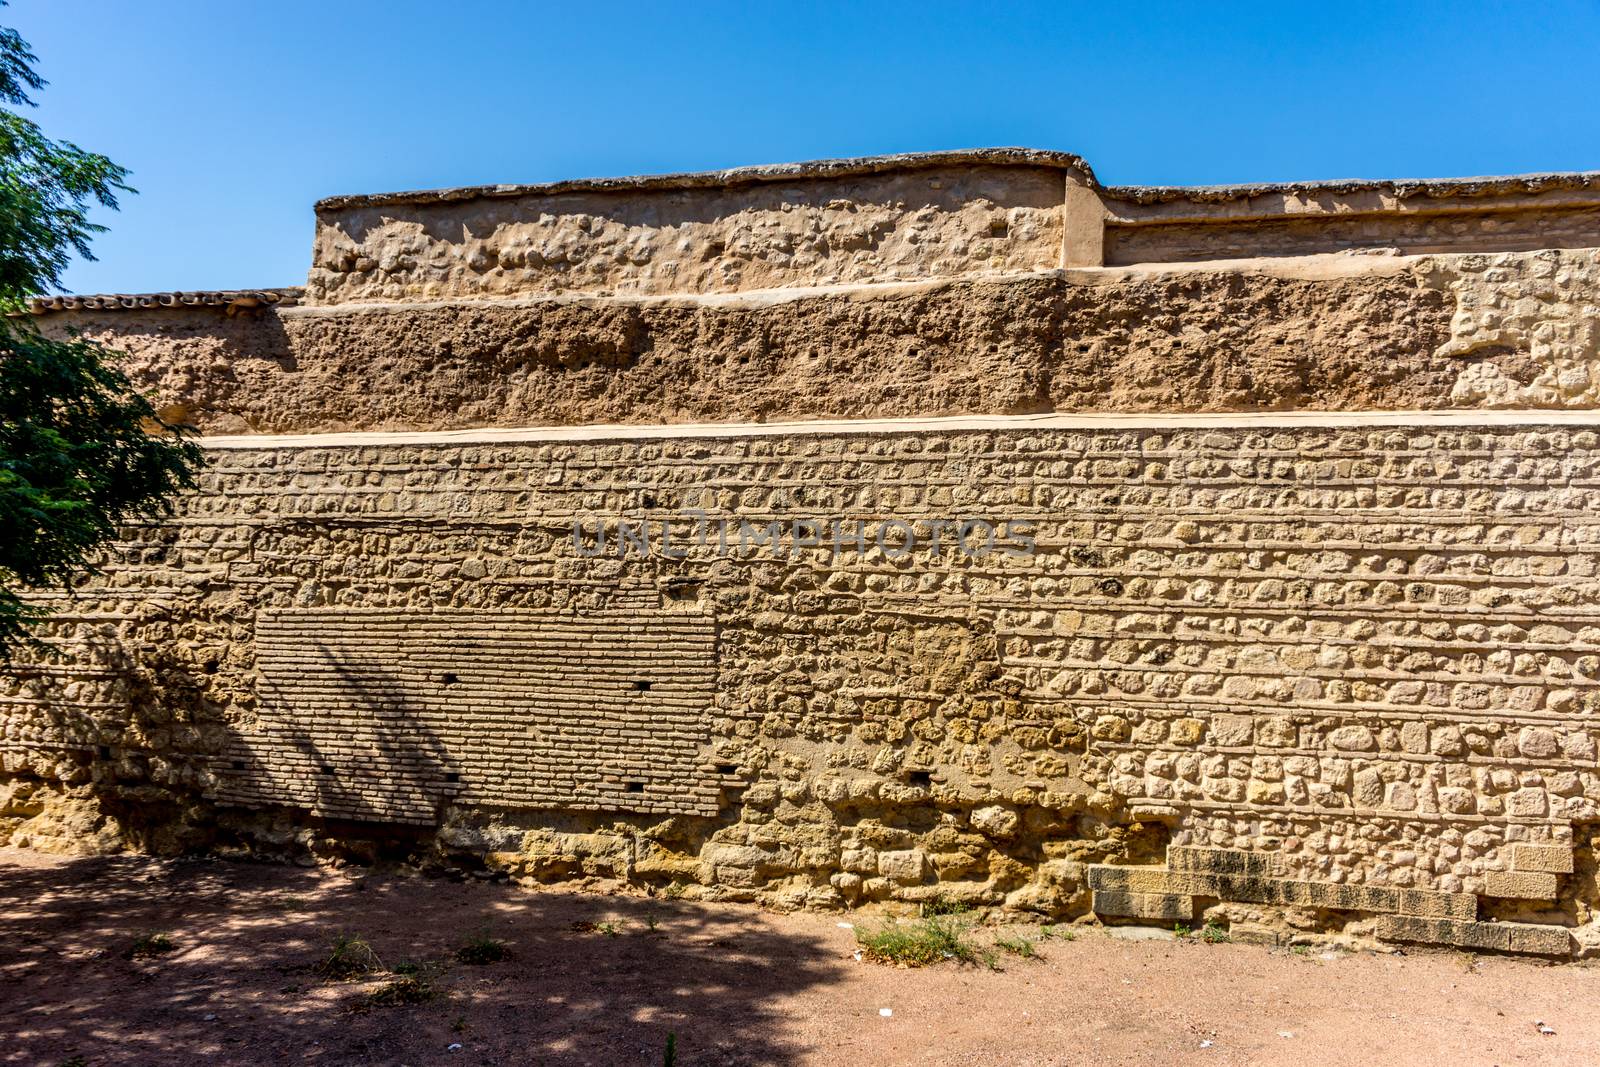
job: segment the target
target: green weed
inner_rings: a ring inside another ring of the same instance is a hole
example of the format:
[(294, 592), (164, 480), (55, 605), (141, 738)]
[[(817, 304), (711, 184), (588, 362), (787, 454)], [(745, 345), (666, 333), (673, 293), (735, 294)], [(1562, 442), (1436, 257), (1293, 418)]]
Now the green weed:
[(1034, 959), (1038, 957), (1034, 942), (1021, 935), (1008, 935), (995, 938), (995, 945), (1006, 952), (1023, 959)]
[(920, 909), (920, 915), (924, 918), (940, 916), (968, 914), (972, 909), (970, 905), (964, 902), (946, 897), (942, 895), (936, 895), (922, 902)]
[(911, 967), (925, 966), (947, 960), (972, 964), (977, 958), (976, 950), (966, 941), (966, 926), (953, 916), (930, 916), (913, 923), (892, 922), (876, 930), (857, 930), (857, 938), (867, 956), (875, 961)]
[(125, 951), (125, 956), (130, 959), (150, 959), (172, 952), (176, 947), (169, 935), (162, 933), (150, 933), (140, 937)]
[(456, 958), (459, 962), (471, 965), (486, 965), (500, 962), (508, 958), (510, 954), (508, 945), (503, 941), (493, 938), (486, 931), (472, 937), (456, 951)]
[(441, 995), (441, 991), (430, 977), (419, 974), (407, 974), (394, 977), (367, 995), (366, 1003), (371, 1006), (393, 1006), (423, 1003), (433, 1000)]
[(313, 968), (314, 973), (324, 978), (343, 981), (383, 969), (383, 964), (367, 941), (358, 936), (341, 934), (334, 939), (329, 954)]

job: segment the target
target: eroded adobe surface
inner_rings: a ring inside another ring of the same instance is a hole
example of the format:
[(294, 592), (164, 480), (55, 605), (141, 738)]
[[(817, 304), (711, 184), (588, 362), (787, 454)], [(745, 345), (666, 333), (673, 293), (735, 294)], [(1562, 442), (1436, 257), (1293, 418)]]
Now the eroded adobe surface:
[[(1592, 832), (1600, 797), (1596, 588), (1598, 206), (1591, 176), (1183, 190), (1107, 189), (1074, 156), (1011, 151), (324, 201), (307, 289), (50, 302), (41, 324), (113, 343), (166, 409), (210, 433), (214, 466), (173, 522), (129, 530), (102, 574), (70, 596), (48, 594), (52, 657), (25, 657), (0, 679), (5, 780), (0, 829), (12, 842), (59, 849), (208, 848), (474, 865), (533, 882), (577, 877), (789, 905), (838, 906), (947, 897), (1021, 913), (1171, 923), (1208, 914), (1273, 937), (1308, 931), (1562, 955), (1600, 946)], [(1017, 550), (971, 555), (947, 531), (975, 518)], [(862, 523), (866, 543), (826, 537), (837, 523)]]

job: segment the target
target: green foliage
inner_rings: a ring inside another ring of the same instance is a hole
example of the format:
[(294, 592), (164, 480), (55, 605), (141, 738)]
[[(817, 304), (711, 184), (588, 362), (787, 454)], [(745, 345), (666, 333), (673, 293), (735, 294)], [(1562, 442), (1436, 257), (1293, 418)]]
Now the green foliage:
[(929, 916), (913, 923), (892, 922), (876, 930), (869, 931), (857, 930), (857, 938), (867, 956), (875, 961), (913, 967), (924, 966), (946, 960), (968, 963), (977, 960), (977, 954), (966, 938), (966, 926), (953, 916)]
[(995, 938), (995, 945), (1006, 952), (1023, 959), (1034, 959), (1038, 957), (1035, 942), (1021, 935), (1004, 935)]
[(0, 324), (0, 650), (15, 644), (37, 612), (21, 600), (14, 586), (67, 585), (92, 569), (93, 550), (116, 536), (120, 524), (133, 519), (151, 519), (170, 513), (173, 494), (193, 485), (193, 473), (203, 462), (198, 446), (176, 434), (157, 436), (146, 431), (147, 424), (174, 430), (159, 420), (148, 401), (134, 392), (126, 377), (95, 346), (80, 340), (51, 340), (14, 320)]
[[(0, 405), (0, 655), (24, 639), (26, 626), (40, 614), (18, 595), (26, 587), (65, 586), (92, 571), (95, 548), (115, 537), (121, 523), (168, 515), (174, 494), (192, 485), (203, 456), (182, 430), (161, 420), (105, 351), (87, 341), (44, 337), (24, 311), (28, 297), (60, 286), (61, 275), (74, 253), (90, 259), (88, 239), (102, 228), (87, 218), (92, 205), (115, 208), (117, 192), (129, 191), (124, 170), (106, 158), (44, 137), (37, 126), (12, 111), (0, 109), (0, 316)], [(0, 28), (0, 102), (23, 107), (44, 83), (31, 68), (35, 58), (14, 30)]]
[(509, 955), (509, 948), (505, 942), (492, 937), (486, 931), (472, 937), (456, 951), (456, 958), (459, 962), (471, 965), (485, 965), (504, 961)]
[(145, 959), (154, 958), (174, 951), (176, 946), (169, 936), (163, 933), (151, 933), (139, 937), (128, 949), (125, 954), (129, 959)]
[(439, 998), (442, 991), (431, 977), (421, 974), (397, 975), (369, 993), (366, 998), (366, 1003), (371, 1006), (393, 1006), (423, 1003)]
[(314, 972), (324, 978), (335, 980), (347, 980), (383, 969), (383, 964), (367, 941), (358, 936), (341, 934), (334, 939), (328, 955), (313, 968)]
[[(0, 109), (0, 310), (19, 311), (28, 297), (60, 286), (60, 277), (74, 253), (90, 260), (89, 239), (106, 228), (89, 221), (88, 212), (93, 204), (116, 209), (118, 192), (134, 192), (124, 181), (129, 172), (105, 157), (86, 151), (71, 143), (50, 141), (36, 124), (11, 111)], [(20, 108), (35, 105), (29, 93), (43, 89), (46, 83), (31, 67), (38, 59), (14, 29), (0, 28), (0, 102)]]
[(664, 1067), (675, 1067), (676, 1063), (676, 1036), (675, 1032), (669, 1032), (666, 1043), (663, 1062)]
[(1199, 934), (1206, 944), (1216, 944), (1229, 942), (1230, 938), (1228, 931), (1214, 920), (1208, 920)]
[(924, 918), (929, 917), (947, 915), (962, 915), (971, 911), (971, 907), (966, 903), (940, 894), (931, 897), (921, 903), (920, 908), (920, 913)]

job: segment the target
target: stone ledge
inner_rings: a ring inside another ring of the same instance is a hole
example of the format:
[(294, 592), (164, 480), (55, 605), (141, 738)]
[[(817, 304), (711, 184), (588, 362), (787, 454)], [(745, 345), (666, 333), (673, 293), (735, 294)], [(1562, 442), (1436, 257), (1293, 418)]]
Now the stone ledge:
[(1568, 955), (1572, 939), (1564, 927), (1532, 924), (1458, 921), (1449, 919), (1386, 915), (1379, 917), (1376, 933), (1381, 940), (1446, 945), (1494, 951), (1547, 955)]
[[(1354, 911), (1378, 912), (1468, 920), (1476, 918), (1477, 902), (1476, 896), (1423, 890), (1294, 880), (1251, 874), (1213, 874), (1181, 869), (1096, 865), (1089, 868), (1089, 885), (1096, 891), (1147, 894), (1176, 894), (1212, 898), (1226, 902), (1255, 903)], [(1222, 862), (1231, 866), (1242, 853), (1222, 853)]]

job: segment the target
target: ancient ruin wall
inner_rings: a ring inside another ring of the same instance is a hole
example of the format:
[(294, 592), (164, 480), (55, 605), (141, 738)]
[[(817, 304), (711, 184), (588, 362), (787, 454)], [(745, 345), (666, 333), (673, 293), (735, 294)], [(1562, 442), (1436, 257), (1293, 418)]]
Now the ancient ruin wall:
[(52, 332), (77, 331), (127, 352), (126, 366), (171, 417), (214, 433), (286, 433), (624, 423), (642, 424), (1035, 413), (1476, 408), (1593, 408), (1600, 402), (1600, 258), (1592, 249), (1512, 253), (1285, 260), (1251, 266), (1094, 269), (828, 292), (803, 289), (774, 299), (550, 299), (338, 307), (96, 307), (54, 312), (41, 321)]
[[(1274, 186), (1235, 190), (1107, 190), (1070, 156), (990, 153), (616, 182), (339, 199), (322, 204), (312, 284), (300, 291), (52, 301), (43, 324), (116, 342), (168, 411), (208, 429), (215, 466), (173, 523), (130, 531), (99, 578), (63, 597), (45, 635), (62, 655), (16, 664), (0, 682), (5, 793), (0, 832), (38, 848), (236, 848), (279, 855), (427, 856), (529, 879), (604, 878), (698, 894), (819, 906), (951, 897), (1019, 913), (1172, 923), (1207, 914), (1271, 937), (1296, 929), (1562, 955), (1594, 944), (1596, 776), (1595, 492), (1598, 254), (1590, 177)], [(835, 215), (887, 219), (866, 247), (836, 242)], [(539, 238), (584, 254), (477, 262)], [(973, 519), (996, 531), (993, 550), (976, 555), (951, 537)], [(1197, 225), (1221, 258), (1251, 251), (1248, 263), (1195, 262)], [(865, 426), (816, 419), (905, 417)]]
[[(520, 876), (574, 870), (818, 903), (945, 895), (1059, 916), (1087, 907), (1094, 861), (1127, 862), (1165, 841), (1271, 854), (1279, 880), (1428, 893), (1421, 914), (1469, 924), (1504, 899), (1548, 899), (1550, 913), (1585, 919), (1552, 872), (1523, 877), (1511, 846), (1535, 845), (1571, 864), (1574, 827), (1596, 817), (1596, 533), (1598, 438), (1587, 426), (1476, 426), (1458, 416), (1435, 426), (1232, 425), (831, 431), (651, 440), (229, 446), (182, 517), (129, 543), (126, 561), (52, 622), (53, 637), (102, 651), (94, 672), (45, 665), (8, 683), (7, 768), (104, 790), (116, 779), (80, 768), (142, 762), (139, 774), (231, 808), (294, 808), (325, 819), (438, 827)], [(933, 543), (933, 523), (983, 517), (997, 530), (994, 552)], [(797, 547), (791, 522), (799, 516), (864, 523), (865, 551), (850, 527)], [(652, 545), (592, 555), (601, 524), (616, 544), (622, 519), (643, 527)], [(1194, 910), (1110, 895), (1101, 911)], [(591, 834), (548, 833), (592, 812)], [(735, 526), (726, 554), (715, 530)]]

